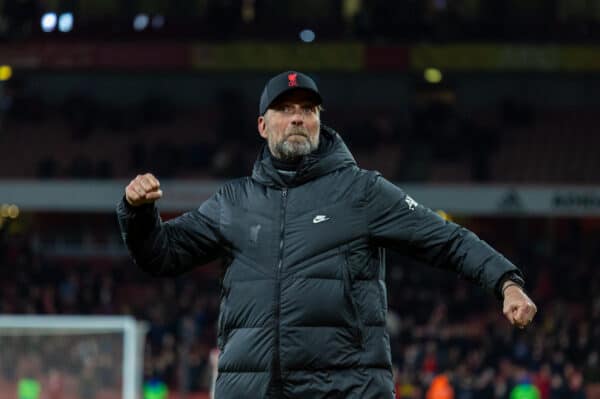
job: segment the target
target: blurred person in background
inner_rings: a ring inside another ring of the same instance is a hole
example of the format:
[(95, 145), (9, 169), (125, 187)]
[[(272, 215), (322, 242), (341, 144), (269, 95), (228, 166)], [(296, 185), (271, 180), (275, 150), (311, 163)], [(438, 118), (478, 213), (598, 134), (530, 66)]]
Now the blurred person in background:
[(130, 182), (117, 209), (122, 236), (137, 264), (148, 273), (158, 276), (176, 276), (217, 258), (227, 259), (227, 267), (223, 280), (218, 332), (219, 359), (215, 398), (323, 398), (335, 395), (346, 398), (392, 398), (394, 392), (389, 337), (385, 329), (387, 297), (384, 281), (386, 248), (394, 249), (435, 266), (452, 270), (491, 292), (503, 301), (503, 312), (512, 325), (523, 328), (530, 324), (537, 310), (535, 305), (523, 290), (523, 276), (518, 268), (471, 232), (441, 217), (420, 204), (376, 172), (360, 169), (338, 133), (320, 123), (322, 98), (314, 81), (305, 74), (289, 70), (274, 77), (266, 84), (261, 96), (257, 124), (259, 133), (266, 141), (254, 166), (252, 175), (226, 184), (196, 210), (163, 223), (155, 203), (163, 194), (158, 179), (151, 173), (139, 175)]
[(428, 390), (426, 395), (426, 399), (454, 399), (454, 391), (450, 383), (448, 376), (444, 374), (440, 374), (433, 379), (431, 384)]
[(515, 386), (511, 391), (510, 395), (510, 399), (541, 399), (540, 391), (532, 382), (528, 375), (521, 375), (517, 382)]

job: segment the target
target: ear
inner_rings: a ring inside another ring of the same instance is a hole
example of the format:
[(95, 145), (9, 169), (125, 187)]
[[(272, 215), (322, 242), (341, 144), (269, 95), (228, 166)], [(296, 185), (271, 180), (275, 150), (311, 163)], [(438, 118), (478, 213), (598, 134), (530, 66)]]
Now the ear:
[(257, 122), (257, 126), (260, 136), (267, 140), (268, 136), (266, 129), (266, 120), (265, 116), (259, 116)]

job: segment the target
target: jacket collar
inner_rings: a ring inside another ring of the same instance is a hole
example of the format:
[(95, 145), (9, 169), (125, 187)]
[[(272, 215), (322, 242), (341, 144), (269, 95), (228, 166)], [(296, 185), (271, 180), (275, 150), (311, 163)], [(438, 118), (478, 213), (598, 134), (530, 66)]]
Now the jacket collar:
[(295, 177), (287, 182), (283, 180), (280, 174), (273, 165), (271, 154), (265, 142), (255, 163), (252, 174), (252, 178), (259, 183), (269, 186), (278, 187), (294, 187), (332, 172), (336, 170), (356, 165), (356, 162), (346, 145), (337, 132), (328, 126), (321, 125), (319, 148), (315, 151), (304, 156), (301, 160)]

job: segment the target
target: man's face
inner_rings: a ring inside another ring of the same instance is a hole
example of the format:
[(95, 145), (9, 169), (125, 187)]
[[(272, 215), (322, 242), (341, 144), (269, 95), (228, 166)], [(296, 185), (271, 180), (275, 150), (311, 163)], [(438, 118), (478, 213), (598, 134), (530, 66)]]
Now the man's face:
[(320, 114), (318, 104), (310, 91), (299, 89), (284, 94), (273, 103), (264, 115), (258, 117), (258, 129), (261, 136), (267, 140), (272, 155), (281, 160), (296, 160), (318, 148), (320, 128)]

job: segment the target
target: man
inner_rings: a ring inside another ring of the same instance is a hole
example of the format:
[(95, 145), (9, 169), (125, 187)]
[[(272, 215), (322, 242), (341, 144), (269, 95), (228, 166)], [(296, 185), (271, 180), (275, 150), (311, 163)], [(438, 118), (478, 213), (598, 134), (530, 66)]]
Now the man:
[(255, 163), (252, 175), (226, 184), (197, 209), (165, 223), (161, 221), (154, 202), (162, 197), (159, 181), (151, 174), (139, 175), (125, 188), (125, 197), (118, 206), (118, 215), (123, 237), (138, 266), (153, 275), (174, 276), (219, 257), (229, 259), (224, 277), (218, 332), (219, 360), (216, 399), (263, 398), (393, 398), (393, 386), (389, 337), (385, 330), (387, 296), (384, 281), (384, 248), (394, 249), (426, 261), (435, 266), (450, 269), (504, 298), (504, 313), (512, 324), (523, 327), (530, 323), (537, 309), (521, 288), (523, 282), (520, 270), (472, 233), (441, 218), (375, 172), (360, 169), (339, 135), (331, 129), (320, 124), (321, 96), (313, 80), (300, 72), (285, 72), (274, 77), (266, 85), (260, 98), (258, 130), (266, 142)]

